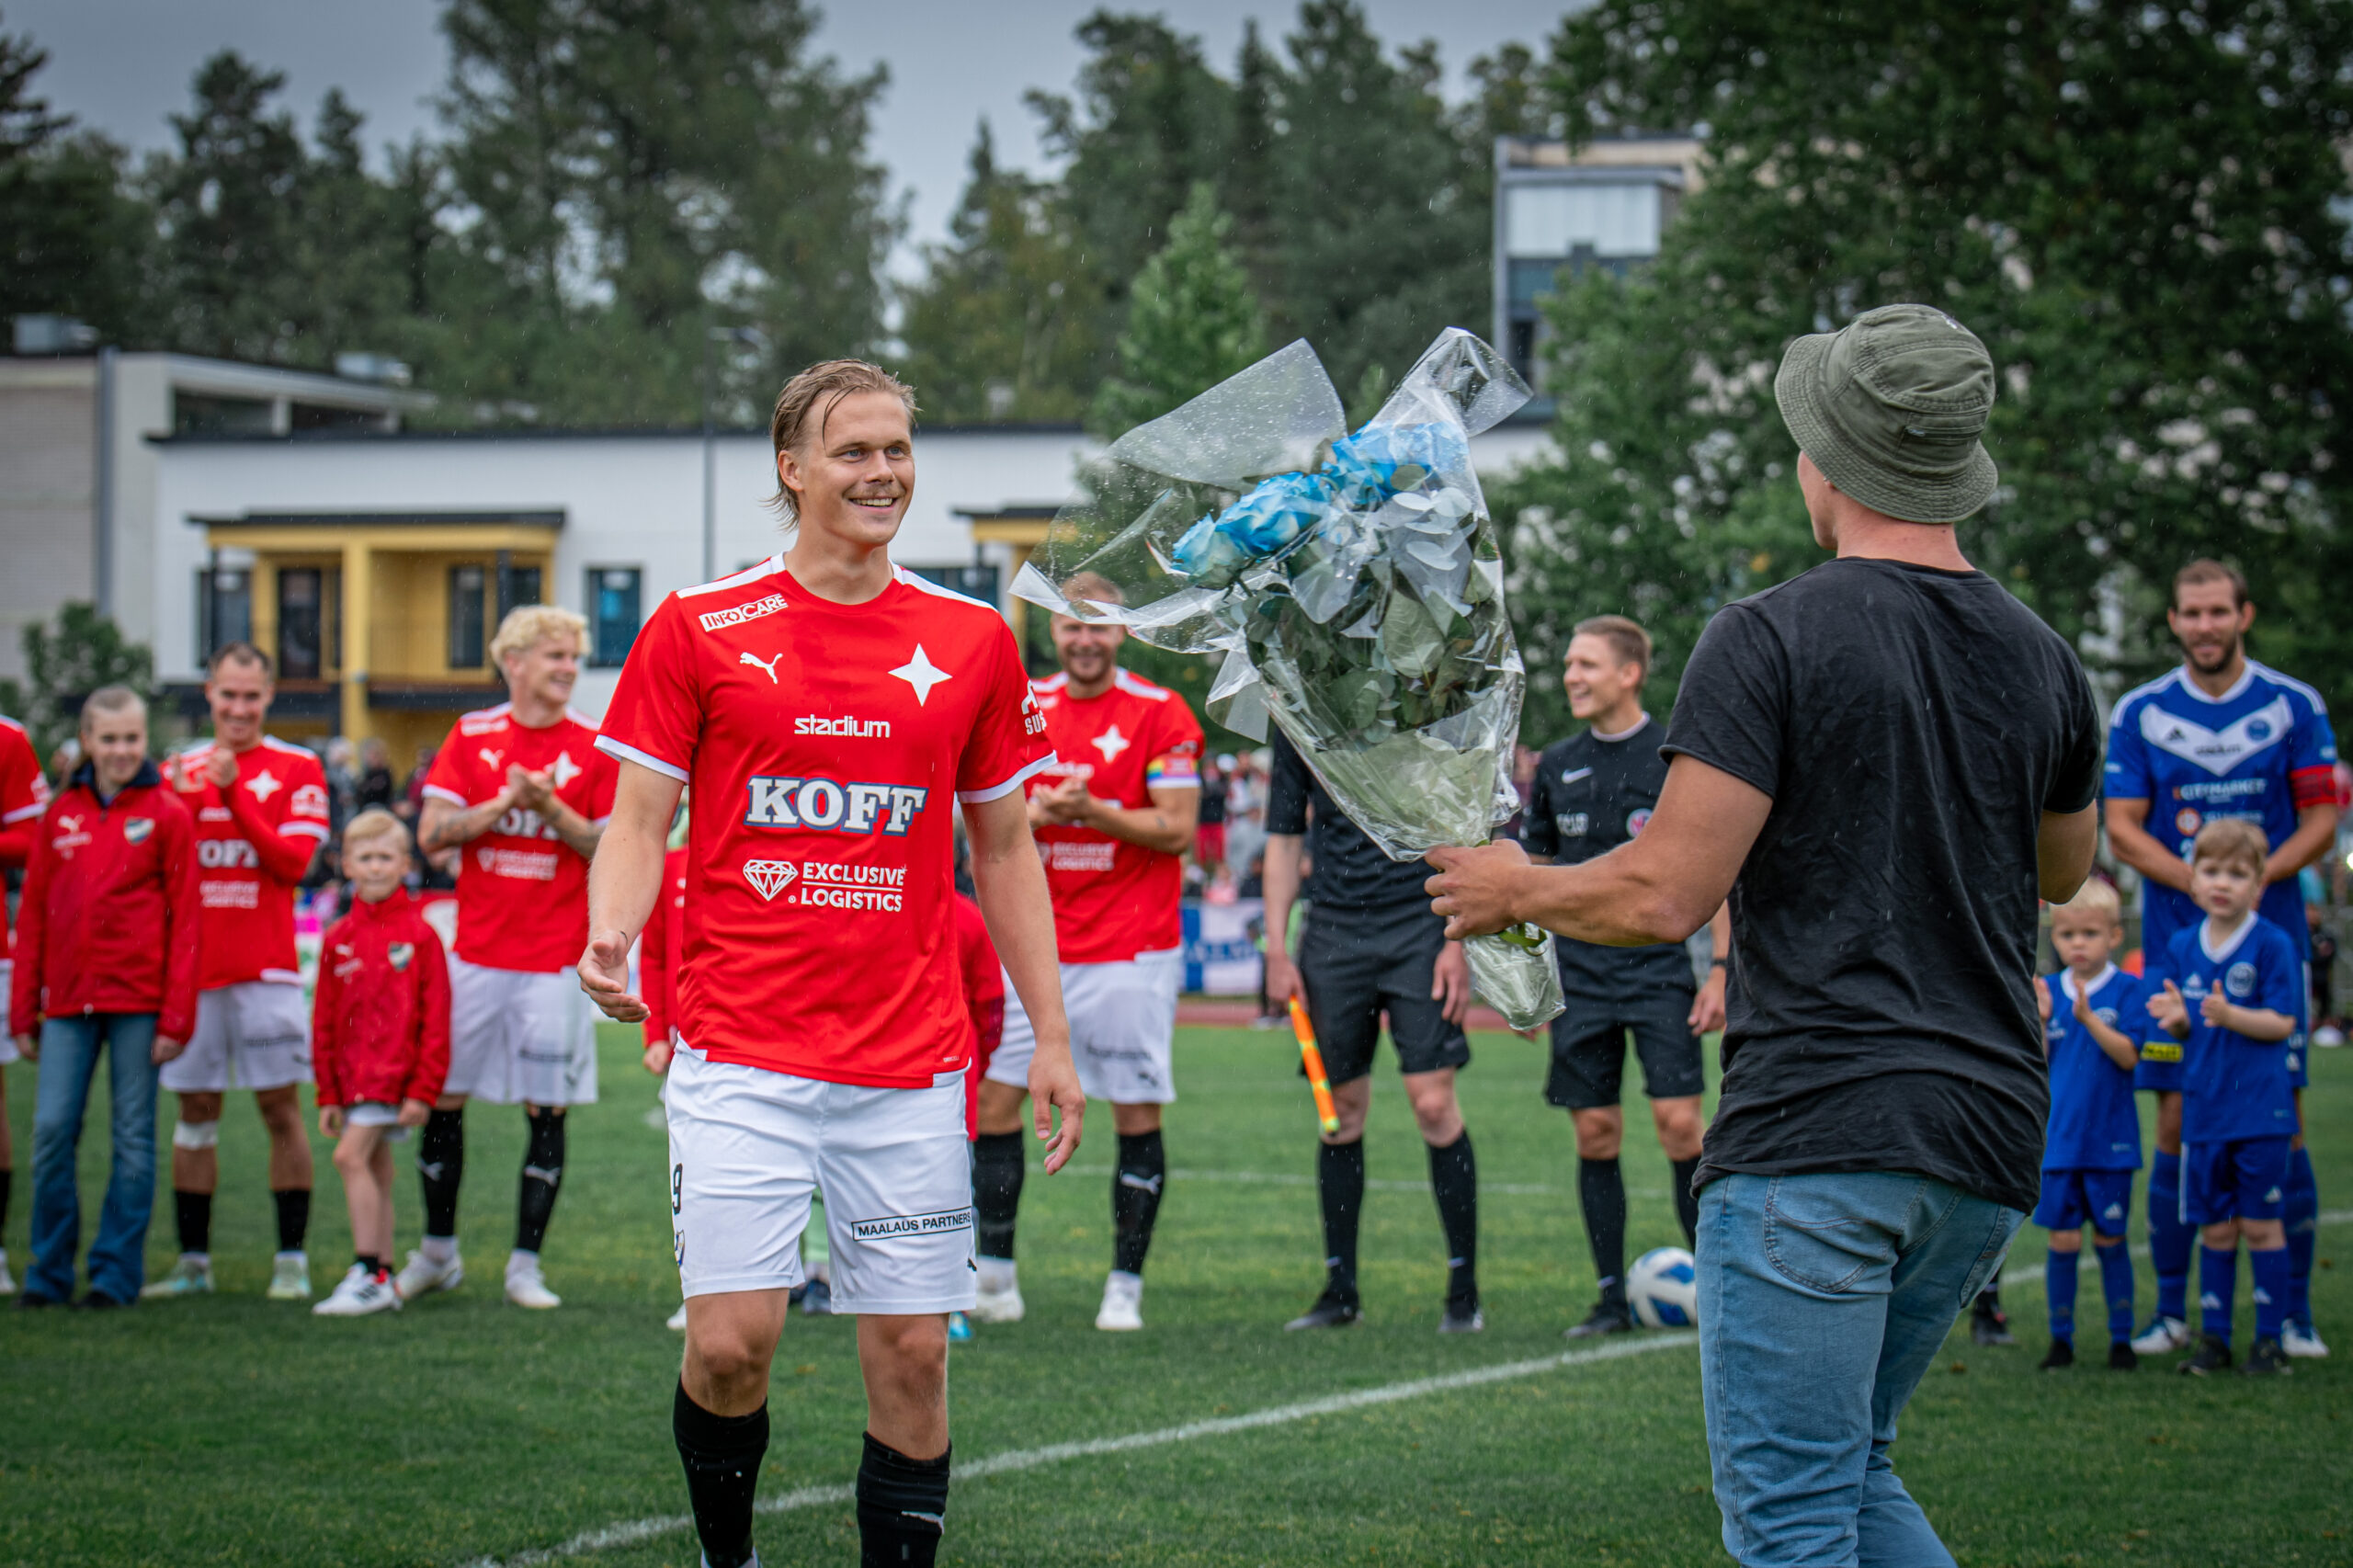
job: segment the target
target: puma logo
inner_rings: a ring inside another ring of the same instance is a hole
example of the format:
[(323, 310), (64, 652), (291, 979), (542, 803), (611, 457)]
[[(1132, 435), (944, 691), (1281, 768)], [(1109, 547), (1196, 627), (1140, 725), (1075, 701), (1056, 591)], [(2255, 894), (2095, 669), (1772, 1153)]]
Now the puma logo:
[(739, 665), (761, 668), (770, 678), (772, 685), (779, 683), (774, 665), (781, 657), (781, 653), (764, 661), (747, 650), (739, 653)]

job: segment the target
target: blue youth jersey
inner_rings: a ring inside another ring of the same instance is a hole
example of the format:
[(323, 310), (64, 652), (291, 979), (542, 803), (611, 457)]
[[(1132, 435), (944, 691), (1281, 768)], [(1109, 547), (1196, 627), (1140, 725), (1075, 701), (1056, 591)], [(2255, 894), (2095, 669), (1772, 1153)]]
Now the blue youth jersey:
[[(2188, 860), (2198, 829), (2215, 818), (2246, 818), (2261, 826), (2274, 849), (2295, 832), (2299, 808), (2334, 800), (2336, 751), (2324, 700), (2312, 687), (2250, 660), (2243, 677), (2221, 699), (2208, 697), (2180, 667), (2126, 694), (2113, 710), (2103, 792), (2107, 798), (2148, 800), (2147, 832)], [(2150, 961), (2166, 951), (2174, 935), (2203, 918), (2185, 892), (2143, 881), (2142, 946)], [(2291, 877), (2268, 885), (2257, 912), (2292, 937), (2300, 956), (2305, 950), (2306, 925), (2300, 884)]]
[(2183, 1045), (2183, 1140), (2199, 1144), (2292, 1135), (2298, 1129), (2290, 1057), (2299, 1048), (2295, 1035), (2279, 1041), (2261, 1041), (2207, 1023), (2200, 1015), (2203, 999), (2217, 988), (2233, 1006), (2297, 1016), (2304, 963), (2296, 945), (2281, 928), (2259, 916), (2249, 919), (2220, 947), (2210, 945), (2205, 920), (2174, 937), (2165, 966), (2188, 1008), (2190, 1031)]
[[(2074, 1015), (2075, 976), (2064, 969), (2045, 980), (2053, 1006), (2047, 1031), (2051, 1103), (2042, 1170), (2133, 1170), (2141, 1165), (2140, 1131), (2131, 1069), (2118, 1066)], [(2087, 1000), (2093, 1015), (2137, 1043), (2146, 1030), (2145, 993), (2140, 981), (2110, 965), (2091, 983)]]

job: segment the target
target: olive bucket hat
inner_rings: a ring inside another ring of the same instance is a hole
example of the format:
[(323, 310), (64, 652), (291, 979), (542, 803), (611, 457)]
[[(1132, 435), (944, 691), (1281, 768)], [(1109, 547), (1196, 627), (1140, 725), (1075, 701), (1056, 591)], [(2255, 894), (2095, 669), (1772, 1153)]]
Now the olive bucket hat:
[(1868, 311), (1836, 333), (1802, 336), (1790, 345), (1776, 379), (1775, 392), (1785, 423), (1802, 449), (1837, 488), (1875, 510), (1904, 521), (1954, 523), (1977, 512), (1991, 496), (1999, 476), (1980, 439), (1995, 396), (1993, 365), (1983, 342), (1954, 318), (1930, 305), (1893, 304)]

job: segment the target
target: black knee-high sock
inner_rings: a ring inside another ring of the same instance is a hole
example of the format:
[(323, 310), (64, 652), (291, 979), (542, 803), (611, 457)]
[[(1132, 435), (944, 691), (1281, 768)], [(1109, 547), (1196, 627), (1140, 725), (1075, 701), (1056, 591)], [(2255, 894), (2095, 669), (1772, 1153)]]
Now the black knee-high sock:
[(1687, 1239), (1687, 1246), (1696, 1249), (1696, 1229), (1699, 1212), (1699, 1198), (1694, 1187), (1694, 1179), (1700, 1162), (1697, 1155), (1689, 1159), (1671, 1162), (1673, 1190), (1677, 1217)]
[(458, 1201), (464, 1163), (463, 1108), (432, 1109), (421, 1135), (417, 1162), (422, 1183), (424, 1216), (423, 1234), (429, 1237), (455, 1238), (457, 1228)]
[(1114, 1269), (1140, 1275), (1150, 1246), (1165, 1181), (1165, 1165), (1162, 1131), (1156, 1129), (1143, 1134), (1118, 1136), (1118, 1155), (1112, 1187), (1112, 1207), (1115, 1230)]
[(1019, 1131), (996, 1134), (981, 1133), (973, 1143), (974, 1186), (976, 1213), (976, 1251), (980, 1256), (1013, 1259), (1018, 1204), (1026, 1174), (1026, 1156)]
[(1590, 1160), (1580, 1158), (1578, 1175), (1579, 1199), (1604, 1301), (1620, 1304), (1625, 1302), (1624, 1256), (1627, 1209), (1620, 1160)]
[(1445, 1147), (1427, 1146), (1432, 1187), (1449, 1252), (1449, 1301), (1473, 1306), (1478, 1301), (1476, 1268), (1477, 1228), (1477, 1184), (1475, 1158), (1467, 1127), (1453, 1143)]
[(737, 1568), (751, 1559), (755, 1496), (760, 1466), (770, 1439), (767, 1404), (746, 1415), (728, 1418), (705, 1410), (691, 1398), (680, 1383), (674, 1401), (674, 1438), (686, 1471), (691, 1508), (703, 1553), (713, 1568)]
[(861, 1540), (861, 1568), (932, 1568), (944, 1529), (944, 1515), (949, 1496), (951, 1449), (930, 1460), (914, 1460), (880, 1442), (870, 1433), (864, 1437), (864, 1453), (856, 1482), (856, 1511)]
[(565, 1112), (545, 1108), (538, 1115), (528, 1117), (529, 1138), (519, 1183), (516, 1250), (539, 1253), (560, 1191), (565, 1152)]
[(1319, 1145), (1318, 1187), (1326, 1255), (1327, 1291), (1354, 1303), (1358, 1299), (1357, 1269), (1358, 1229), (1365, 1188), (1366, 1165), (1361, 1139), (1350, 1143)]
[(212, 1195), (176, 1188), (174, 1193), (176, 1226), (180, 1252), (184, 1254), (208, 1255), (209, 1251)]
[(4, 1229), (10, 1202), (13, 1171), (12, 1167), (0, 1166), (0, 1229)]
[(297, 1253), (304, 1250), (312, 1194), (309, 1188), (273, 1189), (278, 1242), (278, 1250), (282, 1253)]

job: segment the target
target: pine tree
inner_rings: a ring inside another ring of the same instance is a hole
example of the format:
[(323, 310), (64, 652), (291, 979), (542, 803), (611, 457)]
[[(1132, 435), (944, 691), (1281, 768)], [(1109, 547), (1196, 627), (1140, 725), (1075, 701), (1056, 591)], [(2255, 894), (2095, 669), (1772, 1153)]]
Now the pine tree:
[(27, 37), (0, 34), (0, 320), (22, 313), (59, 313), (86, 321), (109, 342), (137, 341), (148, 324), (139, 281), (150, 222), (142, 205), (122, 189), (124, 157), (120, 148), (93, 134), (74, 132), (72, 117), (54, 112), (33, 90), (33, 79), (48, 62), (48, 54)]
[(1089, 427), (1107, 439), (1167, 412), (1261, 358), (1267, 349), (1263, 317), (1246, 275), (1226, 244), (1233, 221), (1219, 210), (1214, 187), (1205, 181), (1195, 184), (1185, 205), (1168, 223), (1168, 243), (1140, 271), (1130, 291), (1129, 323), (1118, 344), (1120, 374), (1102, 385), (1090, 412)]

